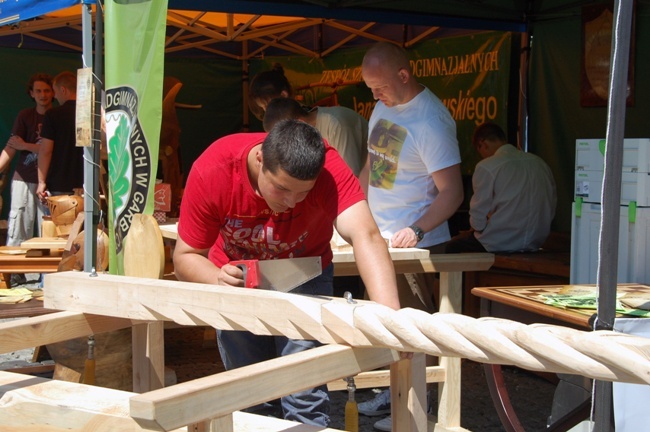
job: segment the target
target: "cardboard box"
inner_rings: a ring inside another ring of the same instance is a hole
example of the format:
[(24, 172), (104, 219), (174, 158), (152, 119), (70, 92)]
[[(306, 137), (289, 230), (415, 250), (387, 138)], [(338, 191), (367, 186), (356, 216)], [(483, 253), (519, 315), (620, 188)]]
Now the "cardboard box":
[(166, 212), (171, 211), (171, 203), (172, 199), (171, 186), (172, 185), (164, 183), (160, 183), (155, 185), (154, 194), (154, 211), (161, 211)]

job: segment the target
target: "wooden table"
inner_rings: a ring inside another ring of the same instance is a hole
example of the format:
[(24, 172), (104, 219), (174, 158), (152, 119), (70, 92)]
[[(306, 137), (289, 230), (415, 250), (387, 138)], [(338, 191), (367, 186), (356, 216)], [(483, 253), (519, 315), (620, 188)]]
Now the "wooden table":
[(62, 252), (57, 250), (43, 249), (29, 249), (21, 247), (0, 246), (0, 270), (3, 274), (4, 280), (8, 283), (10, 279), (10, 274), (15, 273), (49, 273), (56, 272), (61, 259)]
[[(481, 316), (492, 316), (515, 320), (526, 324), (537, 323), (545, 323), (566, 326), (582, 330), (592, 330), (592, 317), (595, 311), (575, 309), (565, 309), (545, 304), (538, 296), (542, 294), (556, 294), (567, 286), (561, 285), (541, 285), (539, 286), (513, 287), (479, 287), (471, 289), (472, 294), (481, 298)], [(500, 365), (491, 365), (483, 364), (491, 396), (496, 410), (503, 425), (507, 432), (523, 432), (524, 430), (512, 406), (504, 381)], [(566, 430), (589, 416), (590, 404), (588, 400), (566, 416), (553, 423), (546, 431)], [(650, 286), (635, 284), (618, 284), (619, 291), (650, 293)]]

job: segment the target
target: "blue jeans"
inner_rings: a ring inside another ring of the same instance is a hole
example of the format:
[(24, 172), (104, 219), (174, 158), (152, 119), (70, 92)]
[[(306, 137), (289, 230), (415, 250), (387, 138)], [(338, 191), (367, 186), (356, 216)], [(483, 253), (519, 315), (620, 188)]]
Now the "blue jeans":
[[(259, 336), (246, 331), (217, 330), (217, 334), (219, 350), (226, 370), (230, 370), (271, 359), (307, 350), (321, 345), (318, 341), (298, 340), (293, 340), (283, 336)], [(326, 384), (318, 387), (298, 392), (281, 398), (281, 403), (284, 419), (322, 427), (329, 426), (330, 401)], [(291, 294), (323, 295), (331, 296), (333, 291), (333, 264), (329, 265), (321, 275), (292, 290)]]

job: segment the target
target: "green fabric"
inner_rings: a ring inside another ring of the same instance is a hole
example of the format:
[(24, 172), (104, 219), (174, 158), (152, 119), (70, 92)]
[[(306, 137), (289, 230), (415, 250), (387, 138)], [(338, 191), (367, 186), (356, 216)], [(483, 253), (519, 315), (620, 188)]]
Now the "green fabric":
[(108, 149), (109, 227), (110, 231), (109, 268), (112, 274), (123, 274), (123, 249), (131, 223), (132, 215), (138, 213), (153, 214), (153, 195), (158, 163), (158, 149), (162, 112), (162, 85), (164, 73), (164, 40), (166, 27), (167, 1), (107, 0), (106, 5), (105, 35), (106, 41), (106, 87), (105, 104), (106, 130)]
[[(418, 81), (432, 90), (450, 110), (456, 122), (462, 161), (461, 167), (463, 174), (471, 175), (479, 157), (471, 144), (471, 137), (475, 127), (484, 121), (490, 120), (507, 127), (512, 34), (501, 32), (484, 32), (466, 36), (459, 36), (426, 41), (408, 49), (414, 74)], [(374, 106), (372, 95), (363, 82), (361, 74), (361, 63), (367, 47), (336, 51), (322, 60), (296, 56), (284, 57), (268, 57), (250, 62), (250, 74), (251, 80), (258, 72), (271, 69), (275, 63), (281, 64), (289, 81), (294, 88), (297, 99), (310, 106), (336, 92), (339, 104), (353, 109), (368, 119)], [(254, 130), (261, 130), (261, 124), (253, 118), (250, 125)]]
[[(582, 107), (580, 103), (580, 83), (582, 39), (580, 14), (570, 16), (554, 20), (536, 22), (533, 31), (533, 43), (529, 79), (529, 149), (544, 159), (552, 169), (557, 183), (558, 203), (553, 229), (559, 231), (571, 231), (571, 207), (574, 195), (575, 143), (578, 138), (602, 138), (606, 137), (607, 107)], [(635, 43), (634, 58), (635, 80), (634, 84), (635, 106), (626, 108), (626, 138), (646, 138), (650, 136), (650, 124), (648, 120), (650, 84), (644, 77), (650, 65), (650, 45), (644, 42), (650, 40), (650, 15), (641, 11), (645, 9), (638, 4), (634, 38)]]

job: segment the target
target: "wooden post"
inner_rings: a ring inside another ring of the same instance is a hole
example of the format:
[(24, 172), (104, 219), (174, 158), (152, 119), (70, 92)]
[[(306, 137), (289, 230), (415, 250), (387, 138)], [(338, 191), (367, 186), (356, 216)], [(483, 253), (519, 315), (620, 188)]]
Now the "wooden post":
[(427, 430), (427, 407), (425, 366), (425, 355), (421, 353), (415, 353), (412, 360), (404, 360), (391, 364), (391, 400), (392, 430), (416, 432)]
[(159, 389), (164, 387), (164, 321), (159, 321), (134, 325), (132, 328), (133, 370), (133, 391), (137, 393), (142, 393), (153, 390)]
[[(449, 430), (460, 427), (461, 379), (461, 359), (456, 357), (440, 357), (440, 366), (446, 370), (446, 378), (445, 382), (439, 385), (439, 395), (438, 418), (436, 426), (436, 431), (443, 430)], [(462, 306), (462, 272), (455, 271), (453, 272), (440, 272), (440, 300), (439, 313), (460, 313)]]

